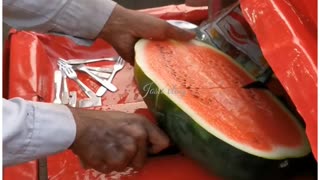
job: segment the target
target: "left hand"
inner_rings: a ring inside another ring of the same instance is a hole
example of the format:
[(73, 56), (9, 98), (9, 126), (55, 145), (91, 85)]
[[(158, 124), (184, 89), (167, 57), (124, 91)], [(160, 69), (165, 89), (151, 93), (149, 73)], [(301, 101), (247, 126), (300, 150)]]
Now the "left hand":
[(143, 38), (157, 40), (163, 40), (169, 38), (182, 41), (186, 41), (190, 40), (196, 36), (193, 32), (186, 31), (169, 24), (165, 21), (160, 19), (143, 13), (138, 11), (131, 10), (124, 8), (117, 4), (114, 10), (99, 36), (101, 38), (107, 41), (113, 46), (120, 56), (126, 60), (131, 63), (134, 61), (134, 46), (139, 38)]

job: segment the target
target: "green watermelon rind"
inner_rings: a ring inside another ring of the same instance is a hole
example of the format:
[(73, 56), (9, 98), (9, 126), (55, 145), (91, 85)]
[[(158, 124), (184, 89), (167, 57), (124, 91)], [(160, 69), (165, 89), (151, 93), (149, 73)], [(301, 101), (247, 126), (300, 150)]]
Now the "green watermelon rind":
[[(273, 172), (276, 174), (282, 170), (281, 165), (283, 163), (291, 160), (287, 158), (298, 158), (306, 156), (310, 153), (310, 148), (306, 137), (301, 127), (301, 135), (305, 141), (297, 151), (295, 154), (276, 156), (268, 156), (257, 153), (248, 152), (247, 149), (242, 149), (234, 145), (233, 142), (228, 141), (216, 136), (216, 134), (201, 125), (196, 119), (185, 113), (186, 111), (182, 110), (183, 106), (176, 104), (173, 95), (166, 94), (166, 91), (162, 91), (159, 89), (166, 90), (158, 87), (157, 82), (151, 80), (152, 72), (146, 75), (146, 71), (142, 71), (141, 67), (141, 63), (146, 60), (142, 53), (143, 51), (144, 44), (148, 42), (147, 40), (140, 40), (135, 47), (136, 53), (135, 76), (139, 90), (143, 97), (149, 109), (155, 114), (160, 126), (164, 129), (176, 144), (188, 155), (219, 175), (232, 178), (237, 177), (242, 177), (239, 179), (249, 179)], [(146, 94), (146, 90), (142, 88), (148, 85), (158, 93), (156, 94)], [(277, 101), (282, 108), (288, 113), (290, 113), (281, 103)], [(197, 45), (202, 45), (202, 44), (196, 41)], [(253, 168), (256, 172), (251, 172)], [(272, 94), (268, 92), (272, 98)], [(298, 123), (296, 125), (300, 127)], [(272, 155), (269, 151), (268, 153)]]

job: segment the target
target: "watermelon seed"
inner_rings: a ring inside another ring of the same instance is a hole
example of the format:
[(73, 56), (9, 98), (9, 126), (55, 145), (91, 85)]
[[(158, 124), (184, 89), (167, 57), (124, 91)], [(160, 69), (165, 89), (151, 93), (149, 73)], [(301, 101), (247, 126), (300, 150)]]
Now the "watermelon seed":
[(193, 95), (195, 98), (199, 98), (199, 95), (198, 94), (194, 94)]

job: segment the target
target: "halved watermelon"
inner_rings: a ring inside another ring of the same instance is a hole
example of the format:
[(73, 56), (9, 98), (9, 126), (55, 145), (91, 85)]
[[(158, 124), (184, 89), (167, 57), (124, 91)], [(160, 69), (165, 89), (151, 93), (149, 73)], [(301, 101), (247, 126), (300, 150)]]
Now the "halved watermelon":
[(229, 179), (255, 179), (263, 177), (268, 178), (274, 177), (280, 178), (288, 167), (295, 161), (307, 156), (311, 151), (304, 130), (295, 117), (267, 90), (255, 89), (245, 89), (241, 87), (255, 80), (228, 56), (216, 49), (203, 43), (194, 40), (189, 42), (178, 42), (173, 40), (159, 41), (139, 40), (135, 47), (136, 58), (135, 65), (135, 77), (140, 91), (150, 110), (155, 114), (160, 125), (169, 135), (176, 144), (188, 155), (219, 175)]

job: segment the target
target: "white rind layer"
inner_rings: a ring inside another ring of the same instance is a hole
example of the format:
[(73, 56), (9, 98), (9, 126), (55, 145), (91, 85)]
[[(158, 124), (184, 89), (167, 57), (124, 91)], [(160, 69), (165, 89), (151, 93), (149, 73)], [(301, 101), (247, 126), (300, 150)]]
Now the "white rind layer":
[[(153, 71), (146, 71), (151, 68), (148, 65), (147, 60), (148, 60), (144, 53), (144, 49), (145, 45), (149, 42), (149, 40), (141, 39), (136, 43), (135, 48), (135, 63), (142, 69), (146, 76), (154, 82), (159, 88), (164, 90), (162, 93), (166, 95), (170, 99), (180, 108), (187, 114), (198, 124), (211, 134), (230, 145), (236, 148), (253, 155), (264, 158), (278, 160), (279, 159), (302, 157), (310, 153), (310, 146), (304, 131), (302, 127), (298, 123), (296, 119), (278, 100), (274, 99), (281, 107), (285, 111), (291, 116), (295, 123), (299, 128), (300, 133), (303, 141), (300, 147), (294, 147), (274, 146), (272, 151), (263, 151), (240, 143), (231, 139), (226, 136), (221, 132), (209, 124), (201, 117), (190, 107), (183, 102), (179, 96), (174, 94), (175, 93), (170, 94), (166, 93), (168, 88), (165, 81), (157, 76)], [(228, 56), (216, 49), (204, 43), (194, 40), (190, 41), (190, 43), (210, 48), (215, 51), (223, 55), (232, 61), (232, 59)], [(234, 64), (243, 69), (242, 67), (235, 63)], [(268, 93), (269, 95), (273, 97), (269, 91)]]

